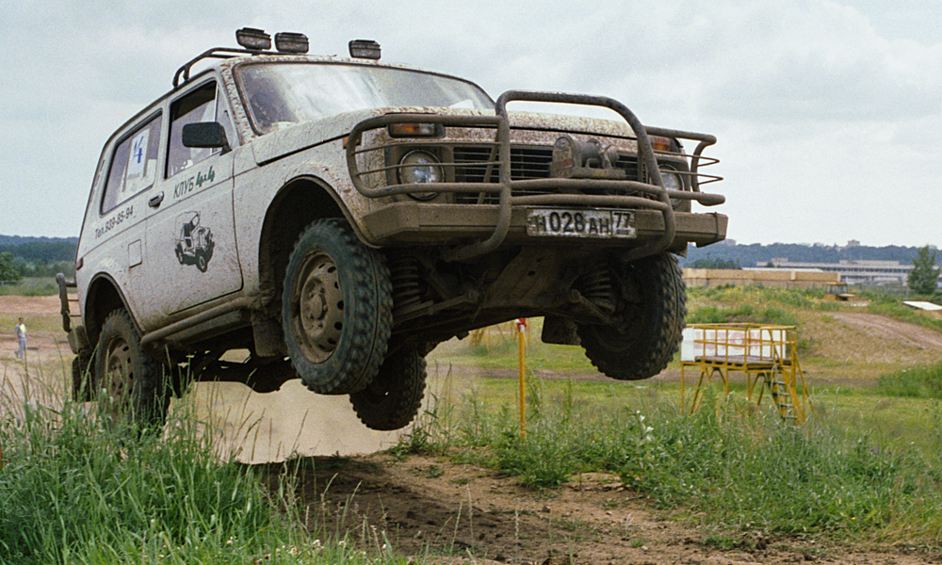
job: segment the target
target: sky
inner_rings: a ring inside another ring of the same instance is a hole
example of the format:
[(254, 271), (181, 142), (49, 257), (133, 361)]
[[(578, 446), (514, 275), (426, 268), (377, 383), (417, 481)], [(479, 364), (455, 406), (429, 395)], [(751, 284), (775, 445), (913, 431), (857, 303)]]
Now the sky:
[(0, 28), (7, 55), (0, 59), (0, 235), (77, 237), (100, 150), (111, 133), (144, 106), (170, 90), (173, 74), (184, 62), (211, 46), (235, 46), (234, 31), (245, 26), (307, 34), (314, 54), (345, 55), (349, 39), (372, 38), (382, 43), (384, 60), (458, 75), (478, 83), (494, 97), (509, 89), (551, 90), (609, 96), (627, 105), (645, 124), (715, 134), (719, 142), (708, 152), (722, 161), (711, 170), (725, 179), (707, 188), (725, 195), (728, 203), (713, 209), (730, 216), (728, 237), (740, 243), (802, 243), (942, 246), (942, 6), (942, 0), (668, 0), (648, 1), (494, 0), (402, 0), (238, 2), (177, 0), (5, 0), (0, 11)]

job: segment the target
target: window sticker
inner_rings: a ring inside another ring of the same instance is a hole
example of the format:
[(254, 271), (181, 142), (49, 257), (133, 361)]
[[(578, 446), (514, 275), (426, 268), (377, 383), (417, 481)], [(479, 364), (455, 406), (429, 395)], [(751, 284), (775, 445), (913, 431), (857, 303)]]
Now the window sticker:
[(136, 178), (142, 176), (144, 172), (147, 159), (147, 155), (149, 135), (149, 128), (146, 128), (136, 136), (132, 140), (127, 171), (127, 178)]

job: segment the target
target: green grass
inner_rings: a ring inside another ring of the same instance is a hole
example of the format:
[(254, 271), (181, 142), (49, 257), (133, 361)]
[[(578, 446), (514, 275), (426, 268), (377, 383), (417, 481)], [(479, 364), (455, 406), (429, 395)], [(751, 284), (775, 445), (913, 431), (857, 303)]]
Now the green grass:
[[(447, 342), (438, 346), (435, 357), (439, 358), (447, 357), (449, 363), (457, 365), (470, 365), (483, 368), (518, 369), (517, 353), (519, 348), (516, 331), (508, 330), (502, 333), (491, 332), (486, 342), (482, 339), (476, 343), (471, 339), (460, 342)], [(596, 372), (580, 347), (548, 344), (543, 343), (540, 339), (543, 321), (541, 317), (528, 320), (530, 327), (525, 337), (527, 366), (532, 370), (548, 369), (563, 372)]]
[(0, 563), (22, 565), (38, 564), (219, 563), (405, 563), (386, 547), (361, 548), (341, 537), (332, 541), (316, 539), (301, 527), (301, 508), (293, 497), (290, 476), (281, 491), (267, 491), (252, 467), (219, 460), (208, 440), (213, 431), (185, 414), (177, 414), (167, 427), (164, 436), (112, 433), (100, 428), (82, 405), (67, 403), (59, 409), (48, 409), (29, 397), (22, 404), (4, 397), (0, 425), (3, 465), (0, 469)]
[(877, 389), (881, 394), (891, 397), (923, 398), (942, 399), (942, 361), (933, 365), (912, 367), (891, 373), (882, 375), (878, 382)]
[(770, 306), (758, 310), (748, 303), (732, 308), (723, 308), (715, 306), (705, 306), (692, 311), (688, 315), (686, 320), (688, 324), (707, 323), (747, 323), (794, 326), (798, 326), (798, 320), (793, 316), (781, 308)]
[[(803, 427), (788, 426), (771, 412), (734, 398), (728, 402), (708, 393), (702, 409), (692, 415), (681, 412), (666, 395), (645, 393), (612, 398), (597, 396), (582, 402), (583, 383), (543, 383), (537, 380), (530, 386), (526, 437), (521, 437), (513, 403), (482, 402), (482, 397), (469, 396), (454, 411), (422, 424), (426, 448), (500, 469), (534, 489), (554, 489), (580, 472), (599, 471), (617, 474), (625, 484), (648, 496), (657, 506), (691, 516), (703, 511), (705, 520), (732, 528), (781, 533), (823, 534), (844, 540), (869, 538), (938, 544), (942, 541), (942, 518), (936, 510), (942, 502), (939, 444), (921, 446), (876, 440), (842, 426), (843, 420), (814, 419)], [(937, 438), (942, 430), (942, 417), (922, 418), (922, 433)], [(513, 384), (503, 381), (506, 398), (513, 394)], [(430, 445), (429, 437), (448, 444)]]
[(59, 291), (58, 286), (54, 277), (27, 277), (15, 283), (6, 283), (0, 284), (0, 295), (39, 296), (56, 295)]

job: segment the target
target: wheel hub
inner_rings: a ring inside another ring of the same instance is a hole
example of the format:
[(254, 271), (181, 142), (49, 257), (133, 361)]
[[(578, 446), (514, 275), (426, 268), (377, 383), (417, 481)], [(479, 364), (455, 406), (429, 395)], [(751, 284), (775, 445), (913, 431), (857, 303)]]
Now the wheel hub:
[(343, 330), (344, 316), (343, 295), (335, 262), (328, 254), (322, 252), (314, 254), (308, 258), (302, 271), (301, 283), (296, 293), (297, 304), (295, 325), (301, 349), (305, 356), (312, 362), (321, 363), (330, 357), (338, 345)]

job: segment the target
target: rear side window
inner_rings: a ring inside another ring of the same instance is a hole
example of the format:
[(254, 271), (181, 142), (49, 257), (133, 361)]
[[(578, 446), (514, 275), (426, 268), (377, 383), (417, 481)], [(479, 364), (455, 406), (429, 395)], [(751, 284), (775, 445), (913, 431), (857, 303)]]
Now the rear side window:
[(112, 156), (107, 182), (100, 210), (103, 215), (124, 201), (149, 188), (153, 185), (156, 175), (161, 119), (158, 115), (119, 143)]

